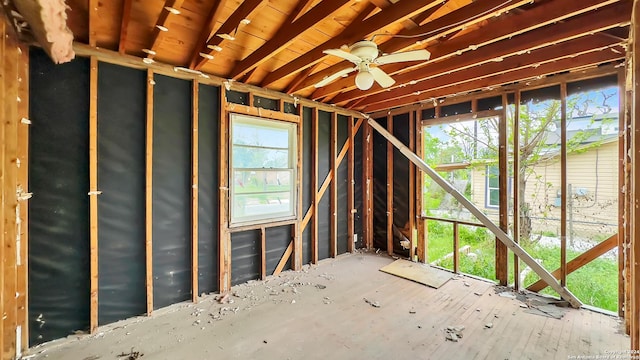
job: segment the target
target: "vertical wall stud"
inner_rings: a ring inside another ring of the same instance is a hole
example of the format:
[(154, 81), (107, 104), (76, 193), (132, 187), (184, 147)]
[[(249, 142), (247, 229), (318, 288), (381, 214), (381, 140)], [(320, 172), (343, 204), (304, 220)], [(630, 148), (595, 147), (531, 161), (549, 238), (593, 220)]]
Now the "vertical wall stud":
[(199, 290), (198, 285), (198, 270), (199, 266), (198, 259), (198, 206), (199, 184), (198, 172), (199, 166), (199, 155), (198, 151), (199, 145), (199, 133), (198, 129), (199, 121), (199, 84), (197, 80), (193, 80), (192, 85), (192, 139), (191, 143), (192, 147), (191, 152), (192, 157), (191, 162), (192, 162), (191, 177), (192, 182), (191, 195), (191, 224), (192, 228), (191, 233), (191, 247), (192, 269), (191, 279), (192, 283), (192, 301), (197, 303)]
[(372, 129), (368, 122), (364, 122), (364, 127), (363, 136), (365, 161), (363, 161), (364, 170), (363, 173), (363, 203), (365, 220), (363, 222), (365, 242), (365, 246), (368, 250), (373, 248), (373, 194), (372, 190), (373, 166), (372, 162), (373, 158), (373, 136)]
[(561, 97), (561, 119), (560, 123), (561, 131), (560, 142), (561, 140), (560, 163), (561, 203), (560, 236), (560, 283), (563, 287), (566, 286), (566, 282), (567, 270), (566, 266), (567, 228), (567, 195), (568, 186), (567, 181), (567, 109), (566, 104), (567, 90), (566, 83), (563, 82), (560, 87)]
[(90, 98), (89, 121), (89, 182), (90, 192), (89, 194), (90, 212), (89, 216), (90, 220), (90, 320), (90, 332), (94, 334), (98, 325), (98, 189), (97, 138), (98, 125), (97, 110), (97, 91), (98, 87), (97, 78), (98, 62), (96, 56), (90, 57)]
[(261, 252), (261, 270), (260, 275), (262, 281), (266, 278), (266, 265), (267, 267), (266, 260), (266, 230), (264, 226), (263, 225), (260, 229), (261, 239), (260, 254)]
[[(409, 238), (410, 242), (409, 253), (409, 260), (414, 261), (416, 252), (416, 238), (414, 234), (416, 234), (416, 174), (416, 166), (410, 161), (408, 161), (409, 171), (409, 200), (408, 198), (409, 206), (409, 219), (408, 217), (409, 225)], [(416, 125), (415, 118), (415, 112), (411, 111), (409, 114), (409, 148), (412, 152), (416, 153), (415, 134)]]
[(312, 118), (312, 142), (311, 147), (313, 154), (312, 153), (311, 176), (311, 184), (313, 203), (313, 213), (311, 233), (312, 251), (312, 264), (318, 264), (318, 203), (319, 199), (318, 192), (318, 121), (318, 109), (314, 107)]
[(229, 118), (226, 108), (226, 95), (225, 88), (221, 87), (220, 96), (221, 96), (220, 103), (220, 122), (219, 169), (220, 198), (219, 209), (219, 277), (219, 289), (220, 293), (224, 293), (230, 290), (231, 286), (231, 239), (229, 231), (229, 191), (228, 174)]
[(355, 149), (354, 128), (354, 117), (348, 117), (348, 145), (349, 143), (347, 166), (347, 204), (348, 211), (347, 228), (348, 235), (347, 244), (347, 251), (351, 253), (354, 251), (354, 224), (355, 212), (356, 210), (354, 204), (354, 187), (355, 183), (354, 178), (354, 153)]
[[(393, 146), (390, 142), (386, 142), (387, 146), (387, 178), (386, 176), (387, 187), (386, 211), (387, 217), (387, 253), (392, 256), (394, 251), (393, 246), (394, 245), (393, 230), (394, 214), (393, 207), (394, 191), (393, 193), (394, 181), (394, 155)], [(387, 117), (387, 129), (389, 133), (393, 134), (393, 116), (389, 115)]]
[(152, 71), (148, 68), (147, 73), (146, 119), (145, 166), (145, 225), (145, 249), (146, 271), (147, 315), (151, 314), (153, 310), (153, 268), (152, 264), (153, 258), (152, 235), (153, 235), (152, 218), (152, 201), (153, 149), (153, 128), (154, 76)]
[(618, 176), (619, 191), (618, 196), (618, 274), (618, 316), (626, 318), (625, 313), (625, 295), (626, 291), (625, 261), (626, 257), (625, 250), (625, 246), (627, 239), (628, 215), (626, 208), (626, 195), (629, 191), (628, 190), (627, 174), (626, 169), (627, 165), (626, 156), (628, 149), (626, 145), (627, 133), (626, 102), (625, 73), (622, 68), (618, 73), (619, 103), (619, 117), (618, 156), (619, 162), (618, 167), (619, 171)]
[[(297, 160), (296, 164), (297, 168), (296, 174), (297, 208), (297, 219), (292, 228), (293, 244), (293, 251), (291, 264), (294, 271), (302, 269), (303, 255), (302, 232), (303, 231), (302, 224), (304, 215), (302, 207), (302, 195), (305, 190), (303, 187), (303, 151), (304, 147), (303, 134), (303, 128), (304, 124), (303, 117), (303, 105), (297, 105), (297, 112), (300, 120), (297, 126)], [(281, 103), (281, 109), (285, 109), (282, 101)]]
[[(426, 220), (422, 218), (423, 209), (424, 205), (423, 200), (423, 192), (424, 176), (422, 171), (417, 171), (416, 181), (418, 190), (416, 192), (416, 205), (417, 227), (417, 257), (419, 262), (425, 263), (427, 260), (427, 243), (428, 239), (426, 227)], [(422, 125), (422, 111), (418, 110), (416, 114), (416, 118), (415, 120), (417, 128), (416, 135), (416, 154), (422, 159), (424, 159), (423, 136), (424, 127)]]
[[(513, 215), (513, 234), (512, 234), (514, 242), (518, 243), (520, 236), (520, 204), (522, 199), (520, 199), (520, 188), (519, 183), (521, 174), (520, 173), (520, 139), (519, 135), (520, 131), (520, 104), (521, 94), (520, 90), (516, 90), (514, 100), (513, 136)], [(518, 257), (514, 254), (513, 272), (514, 274), (514, 288), (519, 291), (520, 285), (520, 280), (519, 261)]]
[(337, 155), (337, 115), (334, 111), (331, 115), (330, 153), (330, 176), (332, 176), (330, 187), (330, 209), (331, 213), (330, 224), (330, 255), (335, 258), (337, 255), (337, 183), (338, 179), (337, 168), (337, 163), (336, 159)]
[[(499, 212), (499, 223), (500, 227), (503, 231), (507, 231), (508, 227), (508, 176), (507, 159), (508, 155), (507, 142), (507, 109), (508, 103), (507, 94), (502, 94), (502, 105), (503, 109), (499, 121), (499, 153), (498, 157), (499, 177), (499, 187), (500, 191), (499, 200), (500, 207)], [(496, 240), (495, 253), (495, 263), (496, 277), (501, 285), (507, 285), (508, 279), (508, 254), (506, 245), (501, 242)]]

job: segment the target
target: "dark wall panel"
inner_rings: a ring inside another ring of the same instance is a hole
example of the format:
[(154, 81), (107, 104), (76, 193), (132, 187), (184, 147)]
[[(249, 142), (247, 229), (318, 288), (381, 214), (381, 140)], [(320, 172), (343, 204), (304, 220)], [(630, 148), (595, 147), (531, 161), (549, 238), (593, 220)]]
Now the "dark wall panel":
[(337, 118), (337, 147), (338, 153), (348, 139), (349, 117), (342, 115), (338, 115)]
[(363, 200), (363, 166), (364, 162), (363, 143), (363, 130), (364, 126), (362, 126), (354, 136), (354, 206), (357, 211), (354, 215), (354, 232), (357, 236), (357, 240), (353, 247), (358, 248), (363, 247), (363, 217), (364, 213)]
[(29, 81), (30, 95), (30, 118), (34, 124), (30, 127), (29, 186), (34, 195), (29, 201), (29, 311), (30, 346), (67, 336), (77, 330), (87, 330), (89, 326), (89, 237), (88, 217), (89, 211), (89, 183), (88, 121), (89, 113), (89, 59), (78, 58), (67, 64), (55, 65), (40, 48), (31, 48)]
[[(290, 243), (292, 239), (291, 226), (287, 225), (288, 226), (283, 226), (266, 229), (266, 271), (267, 275), (271, 275), (274, 271)], [(283, 270), (287, 270), (291, 268), (291, 256), (290, 256)]]
[(302, 120), (303, 132), (302, 167), (303, 173), (302, 206), (303, 216), (311, 205), (311, 203), (315, 190), (311, 188), (311, 176), (312, 156), (313, 152), (312, 145), (312, 109), (307, 107), (303, 108), (303, 122)]
[(98, 71), (98, 187), (102, 192), (98, 199), (98, 244), (99, 324), (102, 325), (146, 313), (145, 222), (145, 129), (147, 72), (105, 63), (99, 63)]
[(330, 251), (330, 240), (331, 242), (330, 225), (331, 213), (329, 192), (327, 191), (323, 197), (319, 202), (318, 207), (318, 239), (317, 237), (318, 245), (318, 260), (322, 260), (331, 256)]
[(280, 103), (280, 101), (278, 100), (267, 98), (262, 97), (258, 96), (254, 96), (254, 102), (253, 106), (255, 107), (267, 109), (275, 111), (279, 111)]
[(347, 193), (348, 181), (347, 176), (348, 172), (347, 159), (346, 156), (338, 168), (337, 177), (337, 254), (342, 254), (348, 252), (348, 241), (352, 241), (348, 236), (348, 219), (349, 221), (348, 212)]
[(154, 90), (153, 161), (153, 248), (154, 308), (161, 308), (190, 298), (191, 286), (191, 271), (190, 206), (191, 186), (190, 182), (191, 164), (191, 82), (161, 75), (156, 75)]
[(312, 255), (311, 232), (311, 226), (307, 226), (304, 230), (302, 234), (303, 259), (303, 264), (307, 264), (311, 262), (312, 260)]
[[(409, 166), (410, 162), (398, 149), (394, 147), (393, 158), (393, 199), (394, 215), (393, 222), (399, 228), (403, 228), (409, 219)], [(400, 140), (405, 146), (409, 146), (410, 137), (409, 134), (409, 113), (394, 116), (393, 125), (393, 135)], [(405, 256), (409, 255), (408, 250), (404, 250), (400, 245), (399, 239), (394, 239), (394, 253)]]
[[(374, 248), (387, 250), (387, 216), (386, 214), (387, 208), (387, 140), (381, 135), (377, 131), (373, 131), (373, 216), (373, 244)], [(375, 119), (380, 125), (386, 128), (387, 122), (386, 118)]]
[(244, 283), (251, 280), (255, 280), (260, 278), (261, 262), (261, 251), (260, 247), (261, 239), (261, 235), (258, 229), (231, 234), (231, 280), (232, 286)]
[(219, 93), (221, 88), (199, 84), (198, 155), (199, 172), (198, 177), (198, 288), (200, 293), (206, 293), (218, 291), (218, 221), (219, 217), (218, 210), (218, 169), (219, 165), (218, 156), (220, 114)]
[(318, 156), (318, 190), (322, 185), (322, 183), (329, 173), (330, 169), (331, 147), (331, 114), (323, 111), (319, 111), (318, 118), (318, 142), (317, 146)]

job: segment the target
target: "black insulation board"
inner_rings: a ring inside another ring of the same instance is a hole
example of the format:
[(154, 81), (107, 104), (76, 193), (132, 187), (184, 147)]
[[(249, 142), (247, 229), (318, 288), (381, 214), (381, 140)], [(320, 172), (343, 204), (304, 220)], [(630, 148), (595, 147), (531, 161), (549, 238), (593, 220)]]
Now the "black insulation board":
[(98, 198), (98, 299), (98, 323), (102, 325), (146, 313), (145, 225), (145, 134), (147, 73), (143, 71), (105, 63), (99, 63), (98, 70), (98, 189), (103, 192)]
[[(302, 158), (302, 180), (303, 184), (302, 189), (302, 213), (298, 216), (302, 219), (311, 206), (312, 197), (315, 192), (315, 190), (311, 188), (311, 183), (312, 147), (312, 119), (313, 109), (308, 107), (304, 107), (302, 114), (303, 148), (302, 151), (303, 160)], [(311, 226), (309, 222), (302, 235), (303, 257), (303, 263), (306, 264), (312, 261), (311, 236)]]
[(322, 260), (331, 256), (330, 249), (331, 236), (330, 229), (331, 212), (329, 191), (328, 193), (327, 191), (318, 204), (318, 235), (317, 239), (318, 245), (318, 260)]
[(30, 98), (30, 118), (34, 124), (30, 126), (29, 186), (33, 196), (29, 201), (29, 277), (28, 281), (29, 345), (33, 346), (48, 341), (64, 337), (78, 330), (88, 330), (90, 313), (89, 212), (89, 168), (89, 128), (89, 58), (77, 58), (69, 63), (56, 66), (41, 49), (31, 47), (30, 52), (29, 80)]
[(221, 88), (200, 84), (199, 88), (198, 151), (198, 282), (199, 293), (207, 293), (218, 291), (218, 275), (219, 271), (218, 262), (218, 221), (219, 217), (218, 210), (219, 189), (218, 180), (218, 154), (220, 114), (219, 93)]
[(154, 310), (189, 299), (191, 290), (191, 241), (190, 237), (191, 179), (191, 82), (156, 74), (154, 91), (153, 152), (152, 212), (153, 222), (153, 284)]
[(348, 234), (348, 222), (349, 218), (348, 214), (347, 191), (348, 177), (347, 179), (348, 171), (347, 157), (345, 158), (339, 166), (337, 173), (337, 214), (336, 218), (337, 224), (337, 254), (342, 254), (348, 252), (348, 241), (350, 240)]
[(318, 152), (318, 185), (317, 183), (318, 190), (320, 189), (324, 180), (328, 175), (331, 168), (330, 157), (331, 159), (331, 113), (319, 111), (318, 116), (318, 135), (317, 133), (318, 142), (316, 151)]
[(293, 103), (288, 102), (284, 102), (283, 108), (283, 112), (289, 114), (298, 114), (297, 105)]
[(260, 278), (261, 264), (261, 235), (259, 230), (252, 230), (248, 231), (231, 233), (231, 280), (232, 286), (244, 283), (251, 280), (255, 280)]
[(254, 102), (253, 106), (255, 107), (262, 108), (275, 111), (279, 111), (279, 100), (271, 99), (258, 96), (254, 96)]
[(348, 139), (349, 117), (342, 115), (337, 115), (337, 146), (338, 152), (340, 151)]
[[(276, 227), (266, 228), (265, 240), (266, 244), (266, 274), (271, 275), (274, 271), (292, 240), (292, 234), (290, 225)], [(291, 255), (283, 270), (289, 270), (291, 267)]]
[[(393, 149), (393, 199), (394, 213), (393, 222), (399, 228), (403, 228), (409, 219), (409, 200), (410, 196), (409, 191), (409, 166), (410, 162), (395, 146)], [(393, 133), (405, 146), (409, 146), (409, 113), (394, 116), (393, 121)], [(400, 245), (399, 239), (394, 239), (394, 253), (404, 256), (409, 256), (408, 250), (403, 249)]]
[(248, 105), (249, 101), (249, 94), (244, 92), (240, 92), (232, 90), (226, 90), (226, 98), (227, 102), (232, 103), (246, 105)]
[(357, 133), (354, 136), (354, 207), (357, 211), (354, 215), (354, 232), (357, 236), (357, 240), (354, 245), (355, 248), (359, 248), (363, 247), (363, 216), (364, 212), (363, 203), (363, 165), (364, 161), (363, 146), (363, 126), (361, 126)]
[[(388, 164), (387, 155), (387, 140), (380, 134), (376, 131), (373, 131), (373, 211), (373, 244), (374, 248), (385, 250), (387, 249), (387, 168)], [(387, 126), (387, 118), (381, 118), (374, 120), (386, 129)]]

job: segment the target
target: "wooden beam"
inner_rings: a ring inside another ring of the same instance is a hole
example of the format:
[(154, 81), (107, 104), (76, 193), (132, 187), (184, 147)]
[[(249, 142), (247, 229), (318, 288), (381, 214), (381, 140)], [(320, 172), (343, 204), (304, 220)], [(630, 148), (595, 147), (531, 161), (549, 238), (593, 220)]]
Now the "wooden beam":
[(626, 107), (625, 70), (621, 69), (618, 73), (619, 111), (618, 115), (619, 119), (618, 128), (619, 128), (618, 147), (618, 215), (619, 219), (618, 224), (618, 317), (625, 318), (625, 309), (626, 278), (628, 274), (626, 271), (625, 260), (627, 256), (625, 251), (627, 238), (628, 219), (626, 194), (629, 192), (629, 184), (627, 180), (627, 158), (628, 150), (626, 141), (628, 132)]
[(330, 209), (331, 213), (330, 224), (330, 254), (334, 259), (337, 255), (337, 237), (338, 233), (337, 228), (337, 207), (338, 199), (337, 190), (338, 162), (336, 161), (337, 153), (337, 128), (338, 124), (337, 119), (337, 115), (334, 111), (331, 115), (330, 151), (330, 164), (332, 176), (333, 178), (331, 182), (330, 197)]
[(531, 80), (564, 71), (578, 71), (590, 67), (622, 59), (623, 55), (608, 51), (598, 51), (573, 57), (569, 57), (558, 60), (552, 60), (537, 67), (525, 68), (512, 71), (493, 76), (488, 75), (480, 79), (463, 80), (460, 82), (438, 88), (414, 95), (403, 97), (366, 106), (362, 110), (368, 113), (416, 103), (430, 99), (473, 91), (496, 87), (506, 84)]
[(231, 236), (229, 230), (229, 192), (228, 167), (229, 125), (230, 127), (228, 113), (225, 109), (227, 105), (225, 88), (220, 88), (220, 119), (219, 136), (220, 142), (218, 150), (219, 154), (219, 213), (219, 289), (220, 293), (224, 293), (230, 290), (231, 286)]
[(90, 212), (89, 216), (90, 234), (90, 332), (94, 333), (98, 326), (98, 196), (99, 192), (98, 185), (98, 151), (97, 147), (98, 127), (97, 102), (98, 80), (98, 62), (95, 57), (91, 57), (90, 62), (90, 99), (89, 122), (89, 194)]
[(289, 245), (285, 251), (285, 252), (277, 265), (274, 271), (273, 275), (276, 276), (281, 273), (281, 272), (289, 259), (292, 253), (293, 246), (293, 242), (290, 242)]
[[(7, 189), (5, 165), (5, 152), (4, 145), (6, 141), (5, 125), (9, 120), (11, 108), (15, 103), (10, 100), (0, 102), (0, 144), (0, 184), (0, 232), (3, 236), (0, 241), (0, 257), (4, 262), (5, 252), (4, 236), (6, 229), (5, 219), (9, 219), (11, 211), (6, 212), (4, 204), (8, 195), (14, 189)], [(0, 69), (2, 72), (0, 79), (0, 98), (9, 100), (11, 83), (10, 76), (6, 76), (5, 73), (11, 73), (5, 69), (10, 68), (9, 44), (7, 44), (11, 38), (9, 26), (2, 16), (0, 19), (0, 57)], [(0, 300), (0, 310), (3, 315), (0, 319), (0, 351), (2, 351), (2, 357), (4, 357), (5, 346), (11, 346), (11, 337), (10, 332), (5, 330), (5, 325), (4, 312), (10, 308), (9, 299), (5, 295), (5, 275), (4, 264), (0, 268)], [(5, 338), (9, 340), (7, 345)]]
[(561, 108), (560, 121), (560, 176), (561, 198), (560, 231), (560, 282), (562, 286), (566, 286), (566, 282), (567, 270), (566, 266), (567, 238), (567, 198), (568, 194), (567, 173), (567, 109), (566, 101), (567, 93), (566, 83), (562, 83), (560, 86)]
[(199, 286), (199, 261), (198, 230), (199, 209), (198, 205), (199, 189), (199, 178), (198, 176), (199, 170), (199, 84), (196, 80), (192, 80), (192, 125), (191, 148), (191, 180), (192, 184), (191, 189), (191, 258), (192, 262), (191, 267), (192, 299), (194, 303), (198, 303)]
[[(302, 225), (303, 220), (302, 197), (303, 191), (305, 191), (303, 184), (303, 157), (304, 141), (303, 122), (300, 120), (297, 126), (297, 141), (296, 148), (297, 152), (296, 173), (296, 187), (297, 191), (296, 214), (297, 216), (293, 231), (294, 236), (293, 241), (293, 255), (292, 268), (295, 272), (302, 268), (303, 260), (303, 251), (302, 234), (306, 225)], [(303, 116), (303, 106), (297, 106), (297, 114), (301, 120)], [(284, 108), (283, 103), (285, 102), (281, 102), (281, 109)]]
[(263, 225), (260, 229), (261, 239), (260, 254), (261, 252), (261, 269), (260, 274), (261, 280), (265, 280), (266, 278), (266, 250), (267, 252), (266, 245), (266, 230), (264, 226)]
[(318, 162), (319, 158), (318, 153), (318, 109), (314, 108), (312, 111), (311, 127), (312, 125), (311, 134), (311, 149), (312, 153), (311, 175), (310, 187), (311, 187), (313, 203), (312, 204), (312, 211), (313, 215), (311, 233), (311, 260), (313, 264), (318, 264), (318, 204), (320, 200), (318, 185)]
[(490, 117), (494, 117), (501, 116), (504, 112), (501, 110), (485, 110), (483, 111), (465, 113), (447, 116), (442, 117), (438, 117), (431, 119), (422, 120), (421, 122), (422, 126), (431, 126), (444, 124), (448, 124), (458, 122), (470, 121)]
[[(224, 34), (233, 35), (237, 30), (241, 21), (247, 17), (252, 13), (256, 12), (264, 6), (266, 1), (262, 0), (247, 0), (240, 3), (240, 4), (236, 9), (227, 19), (221, 27), (217, 30), (217, 34)], [(198, 53), (212, 54), (215, 50), (209, 48), (215, 46), (219, 46), (224, 39), (218, 36), (212, 36)], [(208, 60), (203, 57), (199, 57), (195, 62), (194, 69), (199, 70)]]
[[(482, 31), (471, 32), (441, 43), (429, 48), (431, 55), (429, 62), (422, 62), (422, 66), (411, 71), (406, 71), (406, 67), (386, 66), (385, 71), (390, 73), (396, 81), (397, 86), (414, 81), (422, 81), (445, 74), (466, 69), (486, 63), (490, 63), (499, 58), (516, 57), (529, 51), (549, 46), (553, 44), (587, 36), (596, 32), (615, 27), (622, 23), (628, 23), (628, 6), (622, 3), (604, 8), (596, 12), (583, 13), (593, 8), (598, 0), (587, 0), (586, 2), (572, 3), (573, 15), (582, 15), (555, 23), (568, 17), (555, 8), (569, 4), (552, 2), (541, 5), (522, 14), (502, 18), (485, 26)], [(333, 99), (334, 103), (338, 104), (379, 93), (387, 90), (374, 87), (368, 91), (353, 90), (344, 92)], [(620, 42), (614, 38), (609, 43)], [(469, 49), (481, 49), (481, 52), (473, 51)], [(526, 15), (531, 11), (533, 16)]]
[(355, 39), (361, 39), (367, 35), (395, 22), (411, 17), (441, 3), (440, 1), (414, 1), (406, 2), (402, 1), (396, 3), (380, 12), (359, 23), (352, 24), (343, 31), (340, 35), (333, 37), (292, 61), (268, 74), (262, 82), (262, 86), (266, 87), (279, 80), (315, 64), (323, 60), (326, 55), (322, 51), (326, 49), (336, 48)]
[(154, 75), (151, 70), (147, 70), (146, 123), (145, 160), (145, 255), (146, 277), (146, 302), (147, 315), (151, 314), (153, 310), (153, 248), (152, 244), (153, 230), (152, 202), (153, 196), (152, 188), (153, 170), (153, 123), (154, 117), (153, 113), (154, 93)]
[[(415, 261), (414, 256), (416, 252), (416, 239), (414, 234), (416, 233), (416, 220), (417, 216), (416, 209), (416, 182), (415, 165), (410, 161), (408, 162), (409, 170), (408, 178), (409, 184), (409, 194), (408, 203), (409, 217), (408, 221), (409, 225), (409, 239), (410, 243), (409, 250), (409, 258), (411, 261)], [(412, 152), (416, 152), (415, 142), (416, 124), (414, 112), (409, 112), (409, 148)]]
[(355, 183), (354, 174), (354, 159), (355, 145), (354, 118), (349, 116), (348, 121), (348, 138), (347, 142), (349, 145), (347, 157), (347, 207), (348, 211), (347, 228), (347, 250), (350, 254), (354, 252), (354, 222), (356, 210), (354, 200), (354, 187)]
[(511, 250), (523, 260), (536, 274), (549, 283), (552, 288), (564, 299), (568, 301), (573, 307), (578, 308), (583, 304), (567, 289), (561, 286), (557, 283), (552, 275), (534, 259), (519, 245), (513, 242), (510, 236), (491, 221), (488, 217), (460, 192), (458, 191), (414, 153), (412, 152), (396, 138), (373, 120), (369, 118), (367, 123), (382, 135), (404, 154), (413, 163), (430, 177), (447, 192), (451, 195), (493, 233)]
[[(75, 56), (73, 48), (73, 34), (70, 29), (66, 26), (66, 6), (64, 2), (58, 1), (34, 0), (13, 0), (14, 5), (27, 22), (35, 38), (46, 53), (50, 56), (54, 63), (59, 64), (71, 61)], [(90, 18), (95, 19), (94, 11), (90, 11)], [(98, 2), (96, 0), (91, 0), (92, 5)], [(97, 5), (93, 7), (97, 10)]]
[[(282, 24), (274, 36), (256, 50), (235, 65), (233, 70), (229, 75), (230, 78), (237, 79), (260, 65), (282, 50), (289, 46), (293, 41), (303, 33), (311, 28), (309, 24), (315, 24), (320, 22), (327, 17), (342, 9), (346, 5), (350, 4), (350, 0), (326, 0), (322, 2), (322, 6), (315, 6), (301, 16), (296, 20)], [(306, 0), (301, 3), (307, 3)]]
[(630, 330), (631, 350), (640, 350), (640, 226), (638, 222), (640, 218), (640, 129), (640, 9), (640, 0), (634, 0), (631, 19), (630, 53), (632, 62), (628, 65), (631, 78), (630, 87), (632, 92), (631, 105), (631, 163), (631, 185), (632, 190), (631, 207), (632, 211), (631, 216), (630, 250), (631, 254), (630, 284), (631, 304), (630, 311), (631, 325)]
[[(513, 188), (513, 239), (515, 243), (519, 243), (520, 235), (520, 202), (525, 200), (520, 198), (520, 178), (524, 175), (520, 173), (520, 112), (521, 92), (517, 90), (514, 95), (513, 136), (513, 170), (512, 174)], [(519, 261), (518, 257), (514, 254), (513, 270), (514, 276), (514, 289), (518, 291), (520, 290), (520, 280)]]
[[(507, 113), (508, 103), (507, 94), (502, 94), (502, 113), (498, 120), (498, 147), (499, 189), (499, 223), (500, 229), (506, 233), (508, 231), (509, 219), (509, 212), (508, 169), (507, 118)], [(507, 245), (500, 241), (496, 240), (495, 249), (495, 265), (496, 277), (500, 285), (506, 286), (508, 282), (508, 250)]]
[(120, 30), (120, 34), (118, 46), (118, 51), (121, 55), (126, 53), (126, 45), (128, 33), (128, 28), (131, 17), (131, 9), (133, 0), (123, 0), (122, 17)]
[[(387, 252), (389, 255), (393, 255), (393, 250), (394, 240), (393, 236), (394, 214), (394, 161), (393, 145), (388, 141), (386, 154), (387, 158), (386, 191), (387, 189), (386, 208)], [(393, 116), (387, 116), (387, 131), (393, 135)]]
[[(424, 196), (423, 192), (424, 184), (424, 179), (423, 172), (417, 170), (416, 177), (417, 184), (416, 199), (417, 233), (417, 246), (416, 250), (417, 256), (417, 261), (423, 263), (427, 262), (427, 242), (428, 240), (426, 228), (426, 221), (422, 217), (424, 209), (424, 205), (423, 200)], [(424, 156), (423, 132), (424, 130), (421, 110), (417, 110), (415, 121), (418, 124), (416, 142), (416, 155), (423, 160)]]
[[(566, 264), (566, 271), (568, 275), (608, 252), (616, 247), (618, 239), (618, 234), (614, 234), (605, 240), (595, 245)], [(539, 292), (549, 285), (543, 280), (539, 280), (526, 288), (528, 291)], [(558, 280), (561, 276), (561, 269), (559, 268), (552, 272), (552, 275)]]
[(373, 170), (373, 133), (368, 121), (365, 125), (363, 133), (363, 140), (365, 145), (364, 150), (366, 158), (363, 162), (364, 169), (363, 174), (363, 180), (364, 204), (366, 219), (364, 227), (365, 229), (365, 243), (367, 249), (373, 249)]
[(153, 58), (161, 42), (164, 35), (167, 31), (160, 29), (168, 29), (168, 21), (172, 13), (170, 9), (174, 9), (180, 11), (183, 4), (184, 0), (165, 0), (165, 3), (161, 11), (158, 19), (154, 27), (153, 27), (150, 45), (147, 49), (152, 51), (151, 52), (148, 57)]
[[(455, 72), (449, 75), (443, 75), (421, 82), (392, 90), (388, 92), (371, 95), (361, 102), (360, 106), (388, 101), (390, 97), (420, 96), (423, 92), (429, 92), (439, 88), (449, 86), (453, 84), (468, 82), (477, 79), (490, 79), (498, 75), (511, 73), (517, 70), (524, 72), (527, 78), (526, 71), (534, 73), (541, 65), (564, 59), (576, 58), (581, 55), (588, 54), (605, 50), (611, 52), (608, 48), (620, 45), (613, 39), (588, 37), (574, 40), (532, 51), (525, 57), (511, 57), (499, 62), (491, 62), (477, 67)], [(572, 65), (567, 65), (570, 69)], [(570, 64), (572, 62), (564, 62)]]
[(206, 18), (207, 20), (199, 34), (196, 43), (195, 47), (189, 61), (189, 68), (194, 68), (200, 58), (200, 53), (202, 49), (206, 47), (207, 42), (211, 36), (214, 28), (220, 15), (221, 11), (224, 7), (227, 1), (228, 0), (212, 0), (212, 6)]

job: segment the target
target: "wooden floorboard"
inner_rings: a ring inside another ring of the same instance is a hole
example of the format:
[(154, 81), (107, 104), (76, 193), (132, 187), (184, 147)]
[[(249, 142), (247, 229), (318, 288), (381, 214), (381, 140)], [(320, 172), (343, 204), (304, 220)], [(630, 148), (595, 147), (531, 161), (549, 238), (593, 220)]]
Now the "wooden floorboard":
[[(99, 328), (97, 334), (58, 341), (30, 350), (36, 360), (116, 358), (133, 350), (143, 353), (145, 360), (190, 358), (197, 359), (442, 359), (565, 359), (572, 355), (601, 355), (608, 351), (621, 351), (629, 348), (629, 338), (618, 331), (619, 324), (616, 318), (587, 310), (568, 309), (561, 320), (525, 312), (519, 300), (499, 296), (492, 283), (458, 275), (437, 290), (377, 270), (395, 260), (385, 254), (355, 253), (321, 261), (318, 265), (306, 266), (300, 272), (284, 271), (279, 276), (232, 287), (232, 303), (218, 304), (212, 296), (202, 297), (198, 304), (184, 303), (155, 311), (151, 317), (134, 318)], [(459, 342), (446, 341), (445, 328), (458, 325), (466, 326)], [(373, 306), (364, 300), (380, 305)]]

